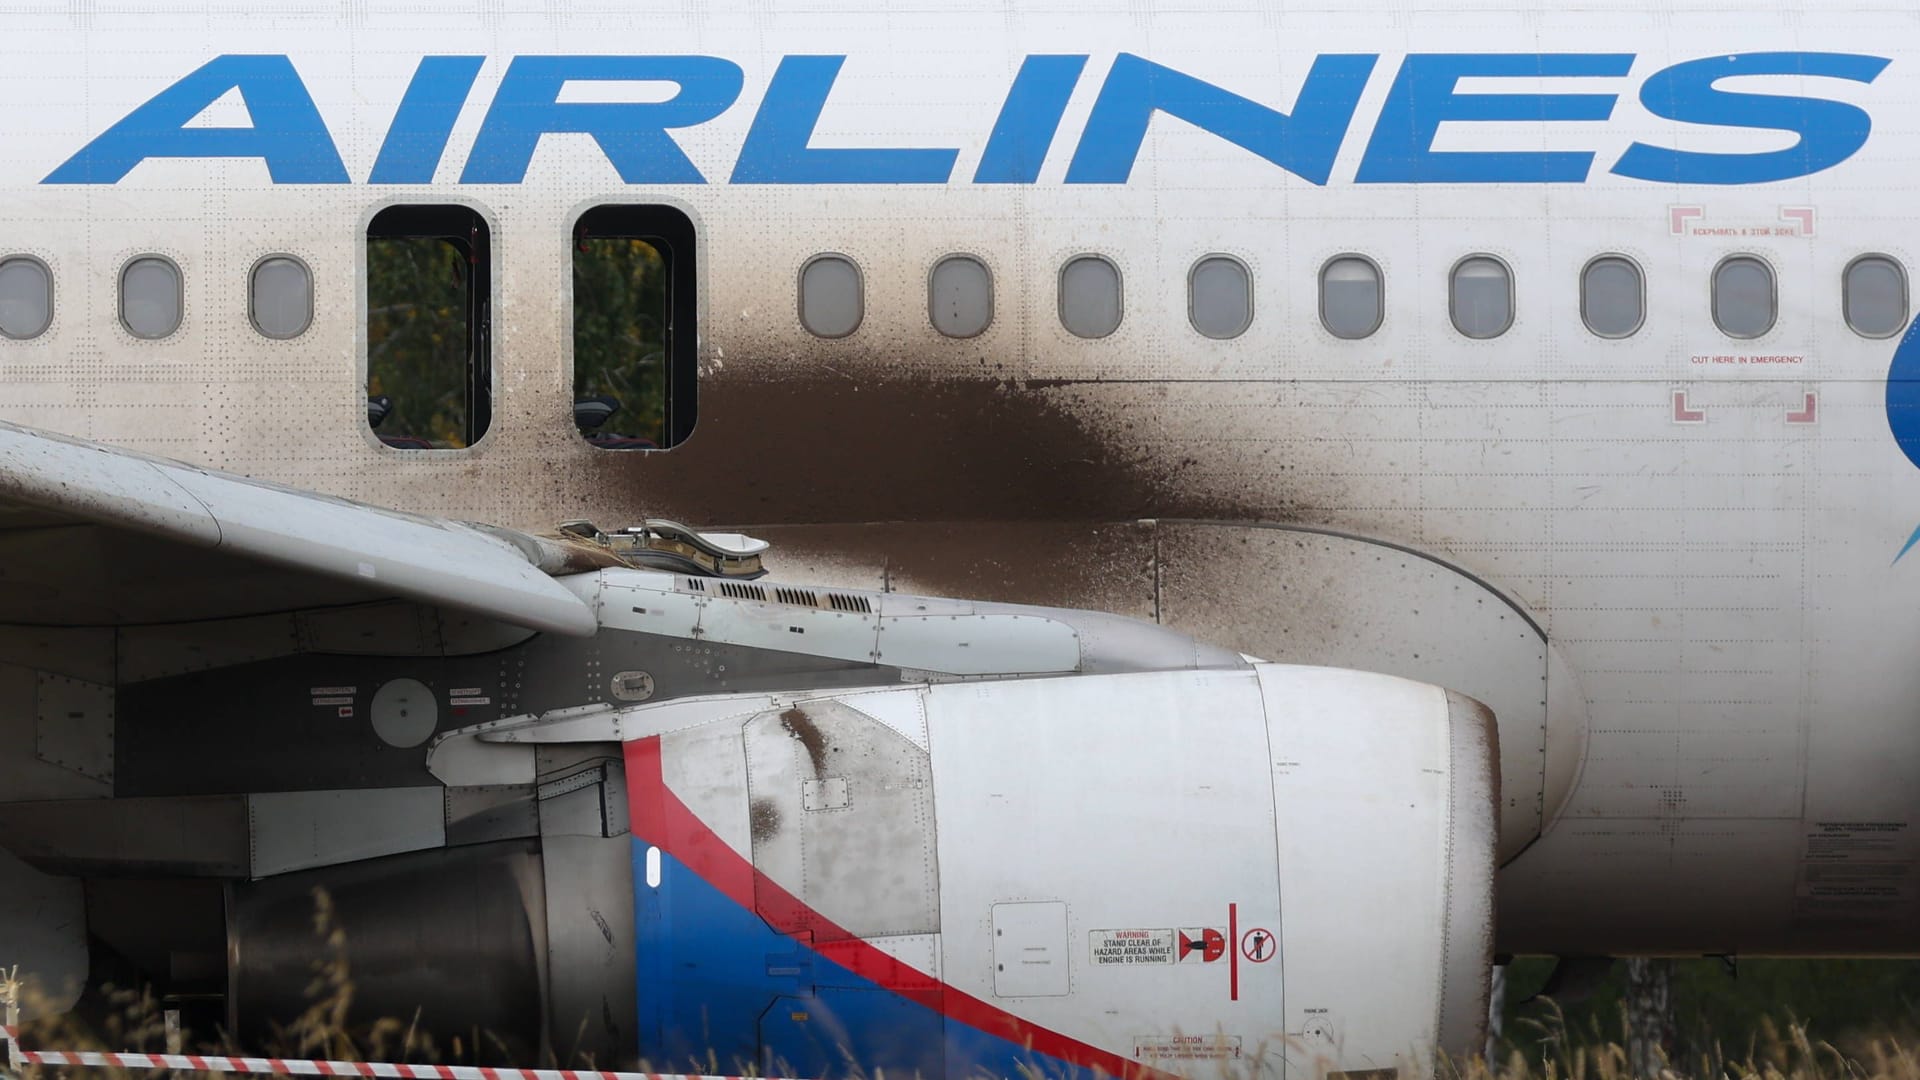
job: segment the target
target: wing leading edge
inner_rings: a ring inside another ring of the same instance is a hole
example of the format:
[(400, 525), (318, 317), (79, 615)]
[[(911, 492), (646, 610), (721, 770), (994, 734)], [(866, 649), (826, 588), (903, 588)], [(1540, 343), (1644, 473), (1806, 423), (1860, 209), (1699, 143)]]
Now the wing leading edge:
[(531, 536), (371, 507), (0, 422), (0, 621), (86, 626), (181, 621), (398, 597), (465, 611), (535, 630), (583, 637), (598, 629), (593, 608), (542, 570), (536, 561), (548, 543)]

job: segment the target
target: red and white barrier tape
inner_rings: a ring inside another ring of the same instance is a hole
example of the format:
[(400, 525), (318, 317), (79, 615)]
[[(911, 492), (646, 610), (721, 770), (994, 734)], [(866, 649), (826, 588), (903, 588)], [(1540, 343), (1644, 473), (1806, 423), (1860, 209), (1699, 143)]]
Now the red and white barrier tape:
[(18, 1048), (16, 1031), (6, 1029), (5, 1036), (16, 1062), (25, 1065), (81, 1067), (112, 1067), (258, 1075), (315, 1076), (379, 1078), (394, 1080), (744, 1080), (740, 1077), (713, 1077), (685, 1074), (506, 1068), (292, 1059), (132, 1053), (36, 1051)]

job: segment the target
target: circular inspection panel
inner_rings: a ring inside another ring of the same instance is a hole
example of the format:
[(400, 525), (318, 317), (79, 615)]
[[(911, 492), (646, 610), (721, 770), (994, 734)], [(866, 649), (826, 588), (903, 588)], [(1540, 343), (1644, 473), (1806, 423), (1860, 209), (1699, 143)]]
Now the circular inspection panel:
[(370, 710), (371, 721), (375, 732), (381, 740), (391, 746), (405, 748), (420, 745), (434, 733), (437, 725), (438, 703), (432, 691), (417, 679), (402, 678), (385, 682), (373, 695)]

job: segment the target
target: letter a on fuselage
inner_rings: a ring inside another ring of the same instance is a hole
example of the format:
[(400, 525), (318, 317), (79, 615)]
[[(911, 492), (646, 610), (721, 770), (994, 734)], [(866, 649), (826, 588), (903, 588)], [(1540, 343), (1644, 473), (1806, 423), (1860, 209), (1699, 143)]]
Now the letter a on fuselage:
[[(103, 133), (44, 179), (47, 184), (115, 184), (149, 158), (257, 158), (263, 160), (275, 184), (345, 184), (350, 180), (331, 135), (299, 75), (286, 55), (221, 55), (161, 92)], [(251, 117), (251, 127), (202, 127), (189, 125), (219, 99), (237, 90)]]

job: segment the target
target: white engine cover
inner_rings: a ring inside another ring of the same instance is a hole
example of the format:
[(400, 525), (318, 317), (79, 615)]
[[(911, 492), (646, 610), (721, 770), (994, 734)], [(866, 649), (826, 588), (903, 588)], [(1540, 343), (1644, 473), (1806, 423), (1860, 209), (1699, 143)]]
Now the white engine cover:
[[(771, 707), (630, 743), (643, 1056), (663, 1068), (689, 1056), (813, 1076), (846, 1063), (948, 1076), (1070, 1066), (1126, 1075), (1396, 1070), (1425, 1074), (1433, 1051), (1475, 1048), (1486, 1016), (1497, 795), (1492, 715), (1474, 701), (1422, 683), (1338, 669), (1261, 665), (1252, 668), (976, 682), (847, 692)], [(690, 702), (640, 708), (652, 730), (672, 730), (671, 711), (707, 708)]]

